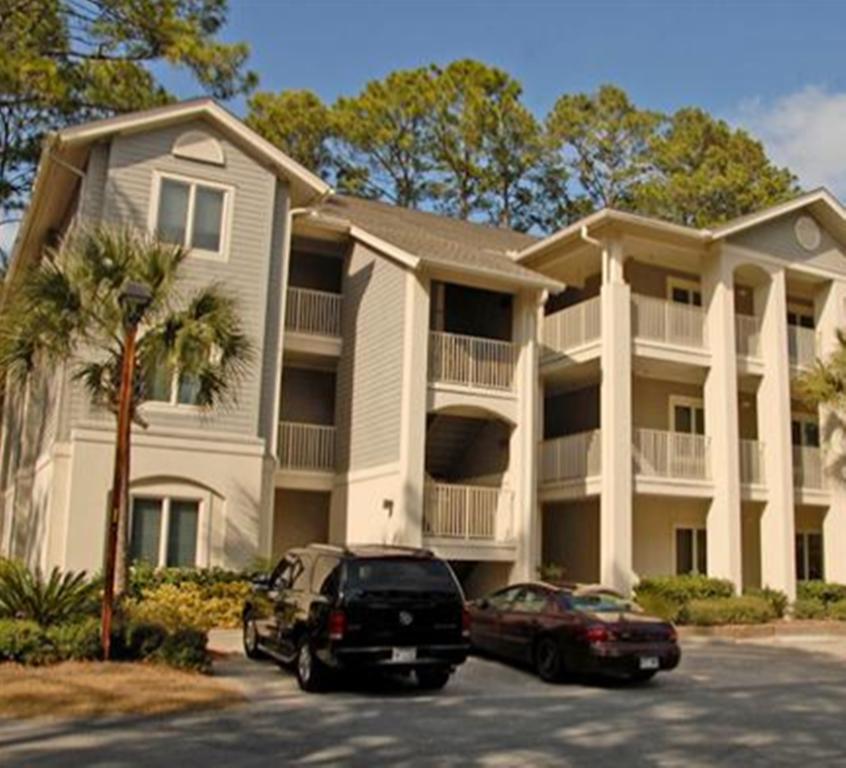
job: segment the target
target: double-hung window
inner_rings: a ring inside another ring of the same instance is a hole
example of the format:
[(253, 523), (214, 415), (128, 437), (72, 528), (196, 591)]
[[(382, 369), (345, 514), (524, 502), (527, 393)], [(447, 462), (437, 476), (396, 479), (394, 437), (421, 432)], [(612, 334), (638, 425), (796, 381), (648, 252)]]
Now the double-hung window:
[(179, 373), (165, 361), (161, 361), (149, 370), (148, 369), (145, 384), (145, 399), (152, 402), (167, 403), (171, 405), (198, 405), (198, 398), (200, 390), (200, 383), (197, 377), (186, 373)]
[(700, 285), (693, 281), (673, 277), (668, 279), (667, 286), (668, 299), (675, 303), (679, 303), (698, 307), (702, 307), (702, 295)]
[(142, 562), (154, 566), (195, 567), (197, 563), (199, 524), (199, 502), (195, 500), (164, 497), (135, 497), (132, 502), (130, 536), (130, 559), (134, 562)]
[(707, 534), (705, 528), (675, 528), (675, 545), (676, 575), (682, 575), (694, 573), (705, 575), (707, 571)]
[(152, 229), (161, 240), (185, 246), (191, 250), (192, 254), (222, 259), (226, 257), (229, 209), (231, 204), (231, 190), (223, 186), (177, 177), (161, 175), (158, 179), (158, 195)]

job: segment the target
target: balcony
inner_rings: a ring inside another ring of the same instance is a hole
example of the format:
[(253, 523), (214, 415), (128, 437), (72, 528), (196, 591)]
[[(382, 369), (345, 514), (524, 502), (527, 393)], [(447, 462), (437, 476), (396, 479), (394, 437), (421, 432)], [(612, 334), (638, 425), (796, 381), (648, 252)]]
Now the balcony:
[(601, 472), (601, 434), (599, 430), (592, 430), (543, 441), (541, 445), (540, 481), (542, 485), (561, 483), (598, 476)]
[(595, 297), (546, 316), (543, 321), (542, 336), (543, 357), (547, 359), (601, 340), (601, 298)]
[(431, 331), (429, 342), (429, 382), (443, 383), (471, 389), (484, 389), (511, 393), (514, 389), (514, 378), (517, 356), (517, 346), (510, 342), (435, 331)]
[(794, 486), (799, 489), (826, 490), (827, 486), (823, 465), (821, 449), (817, 447), (805, 446), (793, 446), (793, 470)]
[(760, 323), (757, 317), (749, 315), (739, 315), (735, 315), (736, 349), (737, 355), (748, 357), (761, 357), (760, 342)]
[(648, 477), (703, 481), (710, 479), (709, 466), (709, 440), (707, 436), (650, 429), (639, 428), (634, 430), (633, 455), (636, 473)]
[(291, 332), (298, 333), (331, 337), (341, 337), (341, 317), (342, 295), (335, 293), (295, 287), (288, 287), (286, 314), (286, 329)]
[(740, 477), (741, 483), (747, 484), (758, 485), (763, 484), (765, 480), (764, 467), (764, 444), (755, 440), (741, 439), (739, 447), (740, 461)]
[(632, 333), (635, 338), (676, 346), (704, 349), (706, 345), (705, 317), (703, 310), (699, 307), (674, 302), (639, 294), (632, 294)]
[(426, 483), (424, 505), (423, 532), (426, 537), (478, 542), (505, 542), (513, 540), (512, 520), (513, 508), (513, 493), (506, 489), (475, 485), (464, 485), (430, 481)]
[(788, 355), (791, 365), (802, 368), (809, 368), (813, 366), (817, 357), (817, 339), (816, 330), (794, 325), (787, 325), (788, 345)]
[(278, 452), (280, 469), (287, 470), (311, 472), (335, 472), (335, 442), (336, 428), (332, 426), (291, 422), (281, 422), (279, 426), (279, 441)]

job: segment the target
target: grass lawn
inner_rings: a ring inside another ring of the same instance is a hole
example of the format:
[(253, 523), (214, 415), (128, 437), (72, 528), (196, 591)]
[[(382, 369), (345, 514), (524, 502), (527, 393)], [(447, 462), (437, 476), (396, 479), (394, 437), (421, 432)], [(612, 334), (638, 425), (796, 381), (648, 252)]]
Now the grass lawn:
[(159, 665), (134, 663), (68, 662), (52, 666), (27, 667), (6, 663), (0, 666), (0, 717), (91, 717), (121, 714), (162, 714), (191, 710), (214, 709), (238, 704), (245, 698), (236, 687), (205, 675), (180, 671)]

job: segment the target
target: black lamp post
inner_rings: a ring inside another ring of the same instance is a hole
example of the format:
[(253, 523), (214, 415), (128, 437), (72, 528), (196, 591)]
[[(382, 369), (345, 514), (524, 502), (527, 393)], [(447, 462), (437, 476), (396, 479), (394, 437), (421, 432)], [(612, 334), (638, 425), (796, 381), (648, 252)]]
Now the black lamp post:
[(137, 328), (152, 299), (150, 289), (142, 283), (128, 281), (118, 299), (123, 313), (124, 343), (117, 416), (117, 429), (113, 481), (107, 525), (107, 536), (105, 558), (101, 632), (101, 642), (105, 660), (110, 658), (110, 648), (118, 538), (122, 520), (126, 520), (128, 501), (128, 489), (130, 454), (130, 436), (132, 412), (132, 394), (136, 360), (135, 355)]

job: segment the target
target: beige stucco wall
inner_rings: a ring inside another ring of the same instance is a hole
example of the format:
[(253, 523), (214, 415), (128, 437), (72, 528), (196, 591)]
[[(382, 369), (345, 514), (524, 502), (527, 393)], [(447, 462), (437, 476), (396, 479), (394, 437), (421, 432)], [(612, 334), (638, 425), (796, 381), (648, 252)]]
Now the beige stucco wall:
[(703, 389), (699, 386), (663, 380), (634, 377), (633, 384), (633, 424), (635, 428), (641, 428), (663, 430), (671, 430), (670, 415), (670, 398), (674, 396), (687, 397), (704, 401)]
[(290, 548), (303, 546), (313, 543), (324, 543), (328, 541), (329, 527), (330, 493), (312, 492), (281, 488), (276, 490), (274, 500), (273, 555), (275, 559), (280, 557)]
[(635, 496), (633, 508), (633, 556), (634, 570), (640, 577), (673, 574), (675, 570), (674, 552), (675, 526), (705, 528), (708, 508), (708, 502), (704, 500), (661, 497)]
[(564, 579), (587, 583), (599, 582), (599, 499), (588, 499), (582, 501), (567, 503), (544, 504), (542, 514), (542, 563), (560, 565), (565, 569)]

